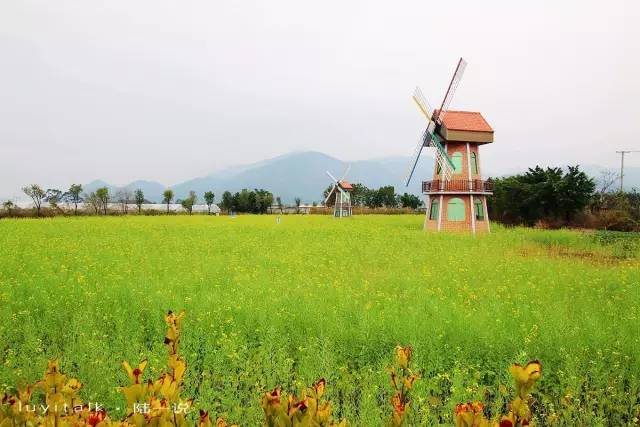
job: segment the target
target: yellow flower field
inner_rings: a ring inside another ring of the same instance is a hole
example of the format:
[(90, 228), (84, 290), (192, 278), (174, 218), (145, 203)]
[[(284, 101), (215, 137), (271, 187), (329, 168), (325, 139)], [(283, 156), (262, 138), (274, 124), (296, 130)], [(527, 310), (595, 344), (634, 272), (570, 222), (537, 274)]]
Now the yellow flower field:
[(117, 386), (131, 382), (121, 362), (131, 361), (130, 369), (146, 358), (145, 378), (159, 378), (166, 360), (164, 312), (185, 310), (180, 351), (188, 366), (183, 395), (195, 398), (194, 406), (241, 425), (260, 425), (265, 415), (259, 398), (279, 386), (290, 395), (326, 378), (325, 398), (330, 401), (334, 419), (348, 419), (351, 425), (376, 426), (389, 418), (393, 393), (387, 368), (397, 345), (411, 345), (413, 370), (421, 377), (412, 386), (406, 425), (453, 425), (457, 403), (482, 401), (488, 419), (506, 412), (507, 403), (521, 391), (513, 388), (509, 365), (540, 359), (545, 371), (532, 393), (531, 412), (540, 425), (634, 425), (640, 413), (640, 238), (636, 235), (493, 228), (494, 234), (480, 237), (422, 233), (423, 216), (395, 216), (360, 216), (339, 221), (327, 216), (284, 216), (278, 225), (274, 216), (213, 217), (207, 216), (57, 218), (40, 220), (0, 220), (0, 388), (5, 389), (41, 378), (49, 359), (58, 359), (64, 373), (83, 382), (79, 393), (84, 402), (100, 402), (114, 420), (126, 417), (127, 401)]

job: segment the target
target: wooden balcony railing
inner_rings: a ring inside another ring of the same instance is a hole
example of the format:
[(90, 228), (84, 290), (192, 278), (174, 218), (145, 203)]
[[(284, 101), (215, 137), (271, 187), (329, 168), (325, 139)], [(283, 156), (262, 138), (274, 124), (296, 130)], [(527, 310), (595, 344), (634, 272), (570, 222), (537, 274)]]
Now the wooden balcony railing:
[(442, 192), (493, 192), (493, 182), (481, 180), (471, 180), (456, 179), (448, 181), (444, 180), (422, 181), (422, 189), (423, 193)]

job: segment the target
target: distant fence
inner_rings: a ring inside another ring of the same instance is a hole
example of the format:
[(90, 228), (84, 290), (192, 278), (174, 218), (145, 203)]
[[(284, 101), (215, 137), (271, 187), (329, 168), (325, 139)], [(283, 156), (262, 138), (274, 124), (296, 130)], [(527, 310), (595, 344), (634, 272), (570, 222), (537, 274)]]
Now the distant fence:
[[(128, 204), (125, 211), (123, 204), (115, 203), (108, 203), (107, 216), (130, 215), (145, 215), (150, 216), (167, 215), (167, 204), (142, 204), (140, 212), (135, 204)], [(265, 214), (278, 215), (306, 215), (310, 214), (317, 215), (333, 215), (333, 207), (315, 206), (302, 206), (298, 208), (289, 206), (280, 208), (270, 207)], [(352, 215), (397, 215), (424, 214), (425, 208), (412, 209), (408, 208), (380, 208), (352, 207)], [(0, 218), (12, 217), (17, 218), (37, 217), (35, 207), (26, 204), (9, 209), (0, 209)], [(43, 204), (39, 217), (70, 216), (75, 215), (74, 206), (64, 203), (55, 208)], [(79, 203), (77, 215), (82, 216), (103, 216), (102, 210), (96, 213), (91, 206)], [(176, 215), (184, 215), (188, 212), (179, 204), (169, 204), (169, 214)], [(208, 214), (208, 206), (199, 204), (193, 206), (193, 214)], [(213, 205), (211, 209), (211, 215), (229, 215), (227, 211), (221, 211), (217, 205)], [(245, 214), (240, 211), (233, 214)]]
[[(380, 208), (352, 207), (352, 215), (392, 215), (415, 214), (425, 214), (425, 208), (412, 209), (410, 208), (390, 208), (382, 207)], [(309, 211), (310, 214), (327, 215), (333, 215), (334, 209), (333, 207), (312, 207)]]

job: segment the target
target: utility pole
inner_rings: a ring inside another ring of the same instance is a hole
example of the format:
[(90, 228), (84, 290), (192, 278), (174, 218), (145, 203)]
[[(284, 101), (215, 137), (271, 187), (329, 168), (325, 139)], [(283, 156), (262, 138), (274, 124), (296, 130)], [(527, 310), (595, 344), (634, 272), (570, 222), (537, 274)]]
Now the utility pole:
[(615, 152), (621, 154), (621, 159), (620, 180), (620, 192), (624, 191), (623, 190), (624, 167), (624, 157), (626, 153), (629, 153), (640, 152), (640, 150), (620, 150), (622, 151), (617, 151)]

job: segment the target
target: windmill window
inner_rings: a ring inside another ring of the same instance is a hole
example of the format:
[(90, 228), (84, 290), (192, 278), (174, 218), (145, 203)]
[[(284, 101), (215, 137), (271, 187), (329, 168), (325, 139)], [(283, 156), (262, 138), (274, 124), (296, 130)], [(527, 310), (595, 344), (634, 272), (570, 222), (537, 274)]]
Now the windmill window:
[(464, 201), (459, 198), (453, 198), (448, 202), (447, 207), (447, 219), (450, 221), (464, 221), (465, 217), (465, 208)]
[(429, 217), (430, 220), (436, 220), (438, 219), (439, 209), (439, 202), (436, 198), (431, 201)]
[(461, 174), (462, 172), (462, 153), (458, 152), (455, 152), (451, 157), (452, 162), (454, 166), (454, 174)]
[(478, 169), (477, 156), (475, 152), (472, 152), (471, 155), (471, 168), (472, 174), (478, 174)]
[(484, 220), (484, 210), (483, 205), (481, 200), (474, 200), (476, 220)]

